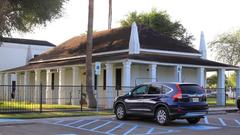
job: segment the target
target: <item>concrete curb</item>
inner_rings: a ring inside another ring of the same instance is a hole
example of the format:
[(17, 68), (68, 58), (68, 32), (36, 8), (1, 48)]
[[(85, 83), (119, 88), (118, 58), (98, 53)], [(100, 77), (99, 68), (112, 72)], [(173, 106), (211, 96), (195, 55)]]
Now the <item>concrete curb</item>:
[(208, 113), (209, 115), (220, 114), (233, 113), (238, 112), (238, 108), (236, 107), (210, 107)]
[(0, 123), (0, 126), (9, 126), (22, 125), (29, 125), (36, 124), (36, 122), (3, 122), (5, 123)]

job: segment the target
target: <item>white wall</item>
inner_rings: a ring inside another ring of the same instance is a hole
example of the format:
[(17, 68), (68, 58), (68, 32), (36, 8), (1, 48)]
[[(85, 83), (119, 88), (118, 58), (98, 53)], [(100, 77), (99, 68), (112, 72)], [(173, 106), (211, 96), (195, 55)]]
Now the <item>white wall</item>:
[(141, 83), (148, 82), (152, 81), (151, 80), (146, 78), (150, 78), (149, 77), (148, 65), (132, 64), (131, 69), (131, 86), (135, 86), (137, 83), (137, 85)]
[[(131, 68), (131, 86), (135, 86), (135, 81), (137, 81), (137, 84), (146, 82), (150, 82), (151, 80), (146, 78), (149, 78), (149, 69), (148, 65), (141, 65), (133, 64)], [(173, 66), (162, 66), (158, 65), (157, 68), (157, 81), (160, 82), (173, 82), (177, 81), (175, 79), (174, 72), (175, 74), (175, 67)], [(187, 68), (183, 67), (182, 72), (182, 78), (183, 82), (186, 82), (197, 83), (197, 72), (196, 68)], [(144, 79), (145, 78), (147, 79)]]
[(159, 66), (158, 64), (157, 69), (157, 78), (158, 82), (174, 82), (176, 81), (175, 76), (175, 67), (171, 66)]
[[(22, 66), (26, 64), (26, 59), (28, 47), (29, 45), (24, 44), (10, 43), (3, 42), (0, 48), (0, 71), (17, 67)], [(53, 47), (45, 46), (35, 45), (31, 45), (31, 48), (32, 56), (41, 54), (42, 53), (51, 48)]]
[(182, 70), (182, 82), (184, 82), (187, 83), (185, 82), (192, 83), (198, 83), (197, 72), (197, 68), (189, 68), (183, 67)]

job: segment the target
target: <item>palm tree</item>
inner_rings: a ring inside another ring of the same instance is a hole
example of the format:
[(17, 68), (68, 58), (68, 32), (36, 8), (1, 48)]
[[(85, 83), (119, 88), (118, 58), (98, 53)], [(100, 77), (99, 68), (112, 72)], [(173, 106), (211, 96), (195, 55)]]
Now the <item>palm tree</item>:
[(86, 59), (86, 90), (87, 94), (88, 106), (90, 108), (96, 108), (96, 100), (93, 93), (92, 76), (92, 56), (93, 38), (93, 23), (94, 5), (94, 0), (89, 0), (89, 4), (88, 19), (88, 25), (87, 38), (87, 42)]
[(109, 0), (109, 9), (108, 22), (108, 29), (111, 29), (112, 19), (112, 0)]

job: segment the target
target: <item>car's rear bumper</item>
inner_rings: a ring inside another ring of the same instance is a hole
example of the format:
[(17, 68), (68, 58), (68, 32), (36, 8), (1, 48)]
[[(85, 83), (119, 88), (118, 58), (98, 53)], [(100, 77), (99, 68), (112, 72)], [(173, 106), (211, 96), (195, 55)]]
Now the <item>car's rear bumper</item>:
[(179, 119), (183, 118), (187, 118), (200, 117), (204, 117), (208, 112), (208, 105), (206, 104), (207, 105), (203, 105), (189, 106), (179, 106), (174, 108), (170, 108), (170, 116), (171, 116), (176, 119), (181, 118)]
[(189, 112), (182, 115), (179, 115), (178, 118), (192, 118), (196, 117), (200, 118), (198, 117), (203, 117), (207, 114), (207, 110), (206, 112)]

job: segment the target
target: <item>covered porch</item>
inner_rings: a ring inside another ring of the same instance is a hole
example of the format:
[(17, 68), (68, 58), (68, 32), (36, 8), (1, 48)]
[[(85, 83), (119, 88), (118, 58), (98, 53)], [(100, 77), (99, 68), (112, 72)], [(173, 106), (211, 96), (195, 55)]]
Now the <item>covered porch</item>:
[[(216, 102), (218, 106), (225, 106), (225, 71), (231, 70), (235, 72), (237, 80), (236, 84), (236, 98), (240, 93), (240, 71), (237, 67), (219, 66), (214, 66), (210, 64), (217, 64), (215, 63), (199, 63), (203, 65), (181, 63), (183, 64), (162, 62), (156, 61), (148, 61), (141, 59), (122, 59), (124, 60), (106, 61), (101, 62), (101, 71), (100, 75), (93, 75), (94, 92), (97, 99), (99, 107), (107, 108), (111, 108), (114, 98), (127, 93), (136, 85), (143, 83), (159, 81), (157, 82), (181, 82), (196, 83), (205, 88), (206, 86), (206, 76), (207, 72), (217, 71), (217, 77), (218, 77)], [(43, 84), (44, 88), (43, 95), (43, 101), (47, 104), (55, 104), (80, 105), (80, 86), (85, 84), (85, 64), (77, 64), (69, 65), (67, 61), (62, 63), (61, 65), (55, 66), (53, 61), (50, 66), (46, 67), (43, 63), (30, 65), (7, 71), (0, 73), (0, 85), (11, 86), (2, 88), (0, 96), (1, 100), (7, 97), (11, 98), (13, 82), (18, 86), (26, 86), (24, 87), (19, 87), (15, 94), (19, 96), (14, 97), (27, 102), (37, 102), (39, 95), (39, 85)], [(94, 70), (94, 63), (93, 65), (93, 72)], [(86, 93), (84, 89), (82, 92)]]

